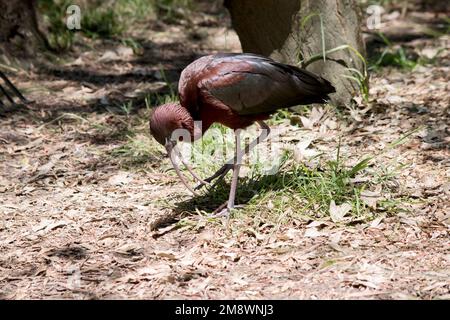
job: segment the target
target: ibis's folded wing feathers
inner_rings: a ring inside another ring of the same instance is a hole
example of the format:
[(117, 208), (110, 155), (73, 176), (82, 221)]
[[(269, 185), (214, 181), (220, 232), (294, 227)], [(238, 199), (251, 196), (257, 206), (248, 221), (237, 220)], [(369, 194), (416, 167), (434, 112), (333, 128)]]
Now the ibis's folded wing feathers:
[(268, 58), (250, 54), (242, 54), (238, 55), (228, 54), (216, 58), (213, 74), (201, 81), (198, 85), (201, 91), (205, 91), (211, 96), (216, 98), (239, 114), (246, 115), (261, 113), (272, 112), (278, 109), (300, 104), (323, 103), (329, 93), (334, 92), (333, 86), (326, 80), (307, 71), (291, 66), (278, 63)]

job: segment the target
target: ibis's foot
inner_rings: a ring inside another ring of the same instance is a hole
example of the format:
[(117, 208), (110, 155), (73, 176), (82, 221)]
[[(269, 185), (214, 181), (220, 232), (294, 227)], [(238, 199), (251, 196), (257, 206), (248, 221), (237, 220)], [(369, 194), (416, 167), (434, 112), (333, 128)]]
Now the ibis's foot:
[(231, 207), (227, 206), (229, 202), (225, 202), (225, 203), (218, 207), (214, 212), (209, 215), (210, 218), (218, 218), (225, 217), (228, 219), (230, 218), (231, 212), (232, 210), (237, 209), (244, 208), (244, 205), (235, 205)]
[(228, 220), (230, 217), (231, 211), (230, 209), (226, 207), (217, 213), (214, 213), (209, 216), (211, 218), (219, 218), (226, 217)]
[[(225, 164), (225, 165), (221, 167), (218, 171), (211, 176), (203, 180), (205, 181), (200, 183), (193, 189), (195, 190), (199, 190), (205, 186), (206, 185), (210, 185), (211, 187), (215, 187), (220, 180), (225, 177), (226, 174), (233, 168), (233, 164)], [(215, 183), (211, 185), (210, 183), (217, 179)]]

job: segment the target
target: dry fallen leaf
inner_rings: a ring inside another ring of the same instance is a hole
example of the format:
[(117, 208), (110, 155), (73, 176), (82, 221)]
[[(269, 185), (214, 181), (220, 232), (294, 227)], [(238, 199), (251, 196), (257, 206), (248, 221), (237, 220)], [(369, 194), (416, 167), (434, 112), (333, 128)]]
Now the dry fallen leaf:
[(382, 200), (383, 199), (380, 193), (380, 192), (375, 191), (375, 192), (367, 190), (365, 190), (361, 193), (360, 197), (362, 201), (370, 207), (374, 209), (376, 209), (378, 201)]
[(325, 233), (320, 232), (317, 228), (313, 227), (307, 229), (304, 234), (304, 237), (314, 238), (325, 235), (323, 234)]
[(107, 62), (119, 60), (121, 59), (119, 55), (115, 52), (111, 50), (109, 50), (105, 52), (99, 59), (100, 62)]
[(131, 173), (122, 171), (120, 171), (120, 172), (112, 176), (108, 179), (108, 183), (109, 183), (112, 185), (125, 185), (133, 181), (133, 177)]
[(124, 46), (120, 46), (115, 50), (119, 57), (120, 57), (124, 59), (128, 59), (132, 57), (134, 54), (133, 49), (129, 47)]
[(43, 219), (40, 224), (37, 225), (32, 228), (33, 232), (37, 232), (44, 229), (48, 226), (53, 222), (53, 220), (45, 219)]
[(343, 221), (344, 218), (346, 214), (350, 212), (352, 208), (352, 205), (348, 203), (344, 203), (340, 205), (336, 205), (334, 200), (333, 199), (330, 203), (329, 211), (332, 221), (336, 223), (339, 222)]
[(172, 260), (177, 260), (179, 258), (175, 252), (171, 250), (166, 250), (168, 251), (157, 251), (153, 252), (159, 257), (166, 258)]
[(381, 221), (385, 218), (383, 217), (379, 217), (375, 219), (371, 222), (370, 227), (371, 228), (379, 228)]
[[(150, 266), (141, 268), (137, 270), (136, 275), (139, 280), (144, 279), (149, 279), (147, 280), (156, 279), (161, 279), (166, 280), (170, 275), (172, 271), (171, 267), (165, 263), (160, 263), (158, 264), (153, 264)], [(134, 275), (130, 275), (125, 277), (126, 280), (129, 276), (132, 280)]]
[(308, 149), (308, 148), (314, 139), (310, 138), (300, 142), (294, 147), (294, 151), (293, 153), (295, 161), (299, 162), (299, 163), (311, 158), (317, 155), (318, 153), (317, 151), (312, 149)]
[(310, 120), (307, 118), (303, 116), (300, 116), (300, 119), (304, 127), (305, 128), (311, 130), (313, 129), (314, 123)]
[(115, 252), (120, 254), (127, 255), (134, 255), (139, 254), (143, 250), (142, 246), (136, 243), (127, 243), (115, 249)]

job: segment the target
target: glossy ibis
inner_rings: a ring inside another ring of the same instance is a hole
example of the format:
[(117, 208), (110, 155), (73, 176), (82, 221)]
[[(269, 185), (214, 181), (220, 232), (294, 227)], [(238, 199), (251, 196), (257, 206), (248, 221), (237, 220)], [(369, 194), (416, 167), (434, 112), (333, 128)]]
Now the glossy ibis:
[[(229, 170), (233, 169), (232, 182), (228, 201), (220, 209), (224, 208), (217, 216), (228, 215), (235, 205), (235, 196), (242, 157), (268, 136), (271, 129), (263, 122), (279, 109), (303, 104), (324, 103), (329, 99), (328, 94), (336, 92), (330, 82), (312, 73), (294, 66), (279, 63), (269, 58), (253, 54), (215, 54), (200, 58), (190, 64), (182, 72), (178, 86), (180, 102), (161, 105), (154, 109), (150, 119), (150, 131), (154, 138), (165, 147), (178, 176), (186, 187), (194, 194), (196, 190), (216, 179), (223, 178)], [(176, 147), (177, 139), (173, 136), (174, 131), (181, 129), (186, 132), (191, 142), (197, 140), (214, 123), (220, 123), (234, 130), (235, 134), (235, 156), (212, 176), (206, 179), (199, 178), (185, 161), (181, 160), (193, 177), (200, 184), (194, 189), (188, 183), (175, 162), (174, 155), (181, 157)], [(259, 137), (242, 149), (238, 132), (256, 122), (260, 125), (262, 132)], [(196, 124), (201, 120), (201, 128)]]

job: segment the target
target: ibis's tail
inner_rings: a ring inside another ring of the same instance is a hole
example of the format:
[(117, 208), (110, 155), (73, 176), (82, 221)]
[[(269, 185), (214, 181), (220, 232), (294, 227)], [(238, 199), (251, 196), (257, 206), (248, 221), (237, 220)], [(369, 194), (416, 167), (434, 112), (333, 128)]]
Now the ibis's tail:
[(277, 66), (287, 69), (295, 75), (297, 79), (301, 82), (302, 94), (308, 93), (308, 96), (304, 96), (302, 100), (302, 104), (321, 103), (325, 103), (330, 100), (329, 94), (336, 92), (335, 87), (327, 80), (313, 73), (303, 69), (291, 65), (277, 64)]

